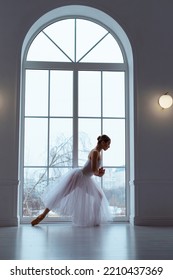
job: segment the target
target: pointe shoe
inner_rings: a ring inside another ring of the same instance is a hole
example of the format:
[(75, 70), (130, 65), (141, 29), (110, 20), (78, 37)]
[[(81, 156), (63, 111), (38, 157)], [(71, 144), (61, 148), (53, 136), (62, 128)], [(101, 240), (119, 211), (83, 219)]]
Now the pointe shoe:
[(32, 224), (30, 225), (34, 226), (40, 223), (45, 217), (45, 216), (46, 215), (42, 214), (40, 215), (30, 223)]

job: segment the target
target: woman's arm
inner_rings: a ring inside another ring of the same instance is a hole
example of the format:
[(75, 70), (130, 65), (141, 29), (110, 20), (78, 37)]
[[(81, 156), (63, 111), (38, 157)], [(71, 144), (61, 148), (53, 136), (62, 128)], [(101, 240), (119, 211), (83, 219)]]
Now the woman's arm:
[(91, 167), (93, 172), (95, 176), (99, 176), (100, 177), (104, 175), (105, 171), (102, 167), (98, 169), (98, 164), (99, 158), (100, 156), (98, 151), (94, 150), (91, 154)]

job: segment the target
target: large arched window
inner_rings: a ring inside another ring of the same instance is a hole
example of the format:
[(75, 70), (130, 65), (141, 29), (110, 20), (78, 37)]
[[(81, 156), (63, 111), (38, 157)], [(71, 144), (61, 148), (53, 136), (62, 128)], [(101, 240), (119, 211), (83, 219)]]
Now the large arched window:
[[(98, 180), (108, 199), (114, 220), (128, 220), (128, 197), (127, 186), (129, 181), (128, 150), (129, 143), (128, 124), (128, 67), (124, 50), (115, 32), (97, 20), (89, 17), (69, 15), (52, 20), (38, 29), (27, 45), (22, 66), (23, 85), (22, 90), (21, 135), (21, 157), (20, 176), (22, 188), (21, 218), (22, 222), (40, 213), (44, 207), (41, 200), (41, 196), (48, 183), (58, 178), (72, 168), (82, 166), (86, 160), (89, 150), (95, 146), (97, 137), (102, 133), (107, 134), (111, 137), (112, 141), (111, 149), (103, 154), (103, 164), (106, 169), (106, 173), (104, 177)], [(48, 220), (67, 220), (71, 217), (63, 217), (51, 211)]]

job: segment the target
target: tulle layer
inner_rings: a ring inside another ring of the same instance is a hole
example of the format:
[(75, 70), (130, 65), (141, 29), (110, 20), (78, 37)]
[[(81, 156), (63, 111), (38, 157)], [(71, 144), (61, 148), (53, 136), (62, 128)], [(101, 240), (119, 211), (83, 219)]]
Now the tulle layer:
[(72, 221), (74, 225), (79, 226), (95, 226), (105, 222), (110, 221), (111, 217), (108, 202), (102, 190), (96, 183), (92, 176), (85, 175), (82, 170), (78, 169), (74, 169), (62, 177), (60, 181), (56, 181), (48, 187), (48, 191), (44, 194), (43, 199), (46, 208), (48, 208), (63, 215), (67, 215), (72, 217)]

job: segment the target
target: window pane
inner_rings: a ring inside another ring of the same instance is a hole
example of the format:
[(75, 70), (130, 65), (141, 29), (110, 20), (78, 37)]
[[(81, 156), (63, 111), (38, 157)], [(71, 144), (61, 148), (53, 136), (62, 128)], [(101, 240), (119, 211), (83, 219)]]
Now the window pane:
[(72, 116), (72, 108), (73, 106), (72, 101), (73, 91), (72, 93), (73, 87), (73, 72), (71, 71), (51, 71), (50, 84), (50, 115), (53, 116)]
[(49, 183), (54, 182), (56, 180), (61, 180), (61, 177), (66, 174), (66, 173), (72, 169), (71, 167), (64, 168), (58, 167), (60, 168), (55, 167), (51, 167), (50, 169), (49, 167)]
[(43, 32), (40, 32), (37, 36), (33, 41), (30, 47), (28, 52), (27, 59), (29, 61), (61, 61), (67, 62), (71, 61), (65, 56), (61, 50), (59, 50), (57, 46), (48, 38), (46, 36)]
[(30, 116), (44, 116), (48, 114), (48, 71), (42, 70), (26, 70), (26, 76), (25, 105), (25, 115)]
[(32, 216), (36, 216), (40, 214), (40, 212), (42, 212), (44, 208), (44, 206), (41, 200), (41, 197), (46, 187), (47, 183), (47, 173), (46, 169), (36, 168), (25, 168), (24, 171), (24, 184), (23, 203), (23, 216), (25, 217)]
[(100, 62), (105, 63), (103, 62), (112, 63), (123, 63), (123, 58), (121, 50), (118, 44), (114, 38), (111, 34), (109, 34), (96, 46), (80, 61), (83, 62)]
[(106, 117), (124, 117), (125, 115), (125, 94), (124, 83), (125, 85), (124, 76), (124, 72), (104, 72), (103, 75), (103, 116)]
[(77, 19), (76, 38), (76, 43), (77, 55), (76, 53), (77, 60), (76, 58), (77, 61), (83, 56), (107, 33), (107, 30), (106, 30), (97, 24), (94, 23), (90, 21), (79, 19)]
[(124, 166), (125, 164), (125, 120), (117, 119), (105, 119), (107, 120), (103, 120), (103, 129), (104, 133), (108, 135), (111, 139), (111, 145), (109, 150), (103, 153), (104, 158), (104, 162), (103, 160), (105, 166)]
[(107, 168), (105, 172), (105, 175), (101, 178), (103, 178), (103, 189), (107, 198), (109, 202), (110, 208), (113, 215), (114, 216), (125, 216), (126, 214), (126, 208), (125, 201), (126, 203), (125, 192), (125, 169), (123, 168)]
[(79, 90), (78, 88), (79, 94), (79, 116), (100, 117), (101, 111), (101, 76), (100, 72), (84, 71), (80, 72), (79, 73), (79, 79), (78, 77), (79, 85)]
[(50, 119), (50, 144), (49, 161), (49, 165), (52, 166), (72, 166), (72, 152), (73, 148), (72, 146), (73, 142), (72, 135), (72, 119), (64, 119), (60, 118), (62, 119)]
[(74, 61), (74, 45), (75, 34), (74, 36), (75, 26), (74, 19), (65, 19), (67, 20), (62, 20), (52, 24), (43, 30), (48, 34), (48, 35), (64, 52)]
[(43, 166), (47, 164), (47, 119), (37, 118), (29, 118), (25, 119), (25, 146), (24, 161), (24, 165), (27, 166), (27, 165), (32, 166)]
[(79, 166), (83, 166), (83, 165), (86, 161), (87, 160), (89, 151), (96, 146), (97, 142), (97, 138), (101, 133), (101, 123), (100, 119), (79, 119)]

